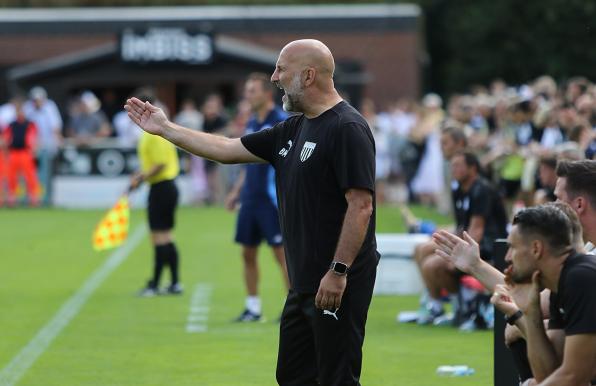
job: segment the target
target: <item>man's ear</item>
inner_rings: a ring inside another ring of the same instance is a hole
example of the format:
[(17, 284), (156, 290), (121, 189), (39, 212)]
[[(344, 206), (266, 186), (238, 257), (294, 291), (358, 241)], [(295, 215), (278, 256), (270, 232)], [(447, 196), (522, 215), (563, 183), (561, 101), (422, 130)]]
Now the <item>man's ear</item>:
[(588, 203), (586, 199), (582, 196), (578, 196), (572, 201), (572, 205), (578, 215), (580, 215), (586, 212)]
[(313, 67), (308, 67), (304, 72), (304, 85), (305, 87), (309, 87), (311, 85), (315, 82), (316, 75), (316, 71)]
[(531, 244), (531, 253), (533, 257), (535, 260), (539, 260), (543, 255), (545, 246), (543, 240), (539, 239), (534, 239)]

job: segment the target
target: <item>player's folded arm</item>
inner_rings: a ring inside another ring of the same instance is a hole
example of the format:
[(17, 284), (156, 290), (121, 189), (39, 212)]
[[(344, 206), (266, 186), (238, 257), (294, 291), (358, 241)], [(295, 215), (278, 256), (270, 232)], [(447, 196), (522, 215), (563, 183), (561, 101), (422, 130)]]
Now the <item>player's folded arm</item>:
[(562, 365), (552, 374), (539, 385), (541, 386), (565, 386), (588, 385), (593, 376), (596, 365), (596, 334), (578, 334), (566, 337), (563, 361)]

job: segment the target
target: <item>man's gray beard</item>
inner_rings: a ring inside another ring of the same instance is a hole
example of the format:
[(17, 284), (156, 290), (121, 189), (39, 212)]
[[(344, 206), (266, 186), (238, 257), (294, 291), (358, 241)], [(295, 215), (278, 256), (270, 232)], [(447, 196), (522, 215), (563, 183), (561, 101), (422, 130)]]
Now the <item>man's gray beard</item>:
[(289, 90), (286, 90), (286, 100), (283, 104), (284, 110), (290, 112), (295, 112), (299, 113), (304, 111), (302, 107), (301, 98), (303, 95), (303, 91), (300, 85), (300, 75), (296, 74), (293, 78)]
[(301, 104), (298, 98), (291, 97), (290, 95), (286, 94), (287, 97), (285, 102), (283, 104), (283, 109), (288, 112), (302, 112)]

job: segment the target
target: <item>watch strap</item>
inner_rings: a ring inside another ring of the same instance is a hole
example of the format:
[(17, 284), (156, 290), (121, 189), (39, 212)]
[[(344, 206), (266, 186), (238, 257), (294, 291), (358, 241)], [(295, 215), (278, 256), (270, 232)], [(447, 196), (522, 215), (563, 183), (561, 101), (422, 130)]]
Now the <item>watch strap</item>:
[(516, 321), (520, 319), (523, 315), (523, 313), (521, 310), (517, 310), (516, 312), (511, 315), (506, 317), (505, 319), (508, 324), (512, 326), (514, 326)]

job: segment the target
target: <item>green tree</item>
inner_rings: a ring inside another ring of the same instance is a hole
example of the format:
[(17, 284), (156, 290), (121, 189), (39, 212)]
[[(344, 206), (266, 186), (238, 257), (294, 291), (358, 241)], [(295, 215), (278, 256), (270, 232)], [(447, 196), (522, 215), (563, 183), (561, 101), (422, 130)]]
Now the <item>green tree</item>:
[(596, 80), (596, 52), (593, 48), (596, 25), (596, 2), (580, 0), (463, 0), (459, 1), (441, 0), (420, 0), (426, 15), (426, 30), (431, 61), (429, 86), (441, 92), (461, 91), (476, 83), (486, 83), (497, 77), (513, 83), (523, 82), (543, 74), (548, 74), (560, 80), (580, 74)]

